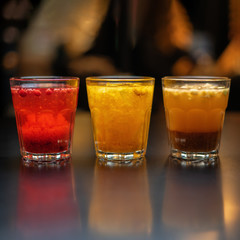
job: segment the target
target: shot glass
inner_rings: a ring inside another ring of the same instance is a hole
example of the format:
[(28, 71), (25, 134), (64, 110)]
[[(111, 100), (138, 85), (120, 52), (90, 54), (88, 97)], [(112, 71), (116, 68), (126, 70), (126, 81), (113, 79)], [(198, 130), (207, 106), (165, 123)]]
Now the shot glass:
[(105, 76), (101, 77), (88, 77), (86, 80), (89, 108), (90, 107), (96, 153), (97, 157), (103, 160), (117, 161), (122, 162), (127, 162), (144, 157), (146, 153), (149, 127), (151, 113), (155, 79), (151, 77), (125, 76)]
[(11, 78), (10, 82), (13, 104), (15, 112), (21, 154), (24, 160), (28, 161), (47, 162), (55, 161), (71, 157), (72, 140), (75, 116), (77, 104), (79, 84), (79, 78), (75, 77), (40, 77), (29, 77)]
[(218, 156), (220, 141), (224, 121), (226, 106), (227, 108), (230, 86), (230, 79), (225, 77), (191, 76), (171, 76), (162, 78), (163, 96), (166, 120), (168, 130), (169, 140), (171, 147), (171, 156), (185, 160), (209, 162), (214, 161)]

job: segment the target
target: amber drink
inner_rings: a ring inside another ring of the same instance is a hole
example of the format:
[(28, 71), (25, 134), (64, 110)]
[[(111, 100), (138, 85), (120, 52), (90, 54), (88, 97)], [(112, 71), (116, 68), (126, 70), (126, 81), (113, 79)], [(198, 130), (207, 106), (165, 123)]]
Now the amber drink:
[(90, 77), (86, 79), (88, 99), (91, 114), (96, 153), (96, 155), (102, 159), (109, 160), (126, 161), (143, 157), (146, 152), (150, 119), (154, 87), (154, 78), (148, 77), (115, 76), (111, 77)]
[(162, 80), (163, 93), (166, 121), (168, 130), (172, 156), (188, 160), (213, 160), (217, 157), (220, 143), (220, 138), (224, 120), (225, 112), (228, 102), (230, 83), (230, 79), (223, 77), (164, 77)]

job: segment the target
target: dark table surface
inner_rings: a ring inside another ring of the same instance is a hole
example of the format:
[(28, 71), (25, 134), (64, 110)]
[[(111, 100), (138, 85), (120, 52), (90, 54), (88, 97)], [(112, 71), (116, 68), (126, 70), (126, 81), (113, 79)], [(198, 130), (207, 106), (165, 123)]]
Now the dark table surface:
[(89, 113), (79, 111), (76, 118), (72, 161), (61, 166), (37, 167), (27, 167), (23, 165), (19, 154), (17, 133), (14, 118), (1, 119), (0, 152), (0, 239), (112, 239), (144, 239), (195, 240), (240, 239), (240, 113), (227, 112), (222, 137), (219, 161), (213, 166), (204, 167), (198, 166), (184, 167), (173, 162), (168, 157), (169, 151), (164, 116), (161, 112), (153, 112), (151, 121), (147, 155), (145, 160), (140, 166), (128, 167), (108, 167), (98, 164), (95, 157)]

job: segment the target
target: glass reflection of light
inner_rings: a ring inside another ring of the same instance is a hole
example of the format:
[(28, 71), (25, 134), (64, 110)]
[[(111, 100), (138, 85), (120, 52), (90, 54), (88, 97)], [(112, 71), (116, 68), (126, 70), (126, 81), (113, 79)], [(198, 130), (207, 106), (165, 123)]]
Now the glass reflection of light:
[(20, 234), (24, 239), (43, 239), (56, 238), (61, 239), (77, 232), (80, 226), (78, 208), (75, 196), (74, 183), (74, 178), (71, 163), (68, 162), (63, 165), (41, 166), (42, 167), (34, 166), (26, 166), (22, 163), (20, 171), (17, 216), (17, 227)]
[(164, 197), (163, 202), (162, 221), (168, 232), (169, 231), (173, 240), (177, 235), (177, 239), (212, 239), (210, 240), (218, 239), (224, 233), (222, 228), (223, 222), (223, 213), (222, 190), (220, 172), (218, 166), (220, 165), (202, 167), (194, 166), (183, 166), (169, 157), (168, 162)]
[(115, 237), (129, 237), (139, 239), (145, 239), (151, 233), (152, 227), (152, 212), (149, 194), (149, 189), (146, 166), (146, 160), (144, 159), (138, 166), (109, 166), (97, 161), (95, 167), (94, 184), (92, 198), (90, 206), (89, 221), (90, 228), (93, 234), (97, 234), (99, 240), (102, 236), (103, 239)]
[(223, 185), (223, 189), (224, 211), (224, 219), (226, 235), (226, 239), (235, 239), (236, 235), (239, 231), (240, 210), (239, 209), (239, 192), (240, 194), (238, 183), (236, 180), (235, 176), (239, 175), (238, 168), (236, 167), (234, 168), (231, 164), (232, 160), (230, 159), (225, 159), (225, 166), (223, 167), (224, 171), (222, 171)]

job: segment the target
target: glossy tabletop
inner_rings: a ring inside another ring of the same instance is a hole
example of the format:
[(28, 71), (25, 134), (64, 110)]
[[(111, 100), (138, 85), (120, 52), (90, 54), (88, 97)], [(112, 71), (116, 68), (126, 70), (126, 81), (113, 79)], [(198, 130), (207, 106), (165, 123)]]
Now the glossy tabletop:
[(76, 117), (72, 161), (56, 166), (29, 167), (23, 165), (19, 154), (17, 133), (14, 118), (1, 119), (0, 152), (0, 190), (0, 239), (112, 239), (167, 239), (171, 240), (178, 239), (210, 240), (225, 239), (240, 239), (240, 125), (240, 113), (227, 112), (222, 137), (219, 161), (213, 166), (206, 167), (196, 166), (184, 167), (174, 162), (168, 157), (169, 151), (164, 114), (156, 111), (152, 114), (146, 160), (136, 166), (109, 167), (99, 164), (95, 157), (90, 116), (89, 112), (78, 111)]

